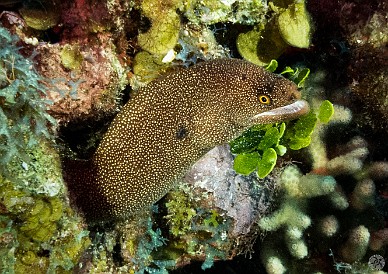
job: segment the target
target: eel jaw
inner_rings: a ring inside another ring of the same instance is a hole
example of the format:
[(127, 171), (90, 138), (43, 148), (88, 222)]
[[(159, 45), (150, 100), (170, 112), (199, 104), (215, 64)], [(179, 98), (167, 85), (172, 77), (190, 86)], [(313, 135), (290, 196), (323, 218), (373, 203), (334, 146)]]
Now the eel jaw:
[(265, 112), (256, 115), (251, 118), (251, 124), (267, 124), (274, 123), (287, 120), (292, 120), (297, 118), (309, 112), (310, 108), (308, 103), (304, 100), (298, 100), (294, 102), (294, 103)]

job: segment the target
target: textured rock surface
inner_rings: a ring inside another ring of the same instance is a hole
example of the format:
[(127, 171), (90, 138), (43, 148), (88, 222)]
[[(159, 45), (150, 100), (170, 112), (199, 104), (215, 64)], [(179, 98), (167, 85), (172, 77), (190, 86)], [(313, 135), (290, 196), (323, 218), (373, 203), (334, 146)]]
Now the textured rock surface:
[(216, 147), (206, 154), (202, 159), (197, 162), (185, 176), (185, 181), (195, 186), (203, 189), (210, 193), (208, 200), (213, 202), (215, 206), (225, 211), (227, 216), (231, 217), (234, 221), (234, 226), (232, 232), (233, 236), (243, 235), (247, 234), (254, 222), (262, 213), (266, 211), (267, 207), (268, 198), (264, 189), (259, 185), (270, 179), (261, 180), (254, 174), (247, 177), (247, 176), (238, 175), (233, 169), (233, 157), (229, 150), (229, 146), (225, 145)]

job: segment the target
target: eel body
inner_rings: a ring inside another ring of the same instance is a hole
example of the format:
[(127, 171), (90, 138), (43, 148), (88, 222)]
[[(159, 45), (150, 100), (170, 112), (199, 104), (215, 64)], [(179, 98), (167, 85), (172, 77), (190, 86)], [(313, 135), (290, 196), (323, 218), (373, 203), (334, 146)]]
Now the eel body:
[[(85, 165), (85, 171), (70, 180), (77, 181), (73, 190), (76, 196), (76, 204), (89, 220), (102, 220), (124, 218), (156, 202), (168, 192), (173, 186), (198, 159), (215, 146), (228, 142), (253, 125), (261, 123), (271, 123), (298, 117), (308, 111), (308, 104), (302, 100), (295, 84), (280, 76), (268, 72), (260, 67), (245, 61), (234, 59), (222, 59), (199, 64), (187, 69), (181, 69), (166, 75), (150, 83), (139, 91), (139, 94), (125, 105), (115, 118), (103, 138), (92, 160)], [(74, 167), (82, 170), (82, 163)]]

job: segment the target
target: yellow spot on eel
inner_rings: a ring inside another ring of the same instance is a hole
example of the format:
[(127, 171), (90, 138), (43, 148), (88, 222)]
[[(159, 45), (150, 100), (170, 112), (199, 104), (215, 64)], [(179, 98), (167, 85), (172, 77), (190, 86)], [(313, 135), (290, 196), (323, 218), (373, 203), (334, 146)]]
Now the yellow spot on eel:
[[(260, 67), (246, 61), (235, 59), (221, 59), (198, 64), (188, 69), (181, 69), (163, 76), (140, 90), (138, 95), (128, 102), (116, 116), (102, 140), (92, 160), (86, 164), (88, 172), (78, 172), (75, 186), (68, 183), (71, 191), (75, 193), (76, 204), (89, 220), (107, 220), (127, 217), (133, 213), (151, 205), (163, 197), (196, 161), (213, 147), (230, 141), (253, 125), (261, 123), (271, 123), (296, 118), (308, 111), (308, 104), (302, 100), (295, 84), (281, 76), (268, 72)], [(74, 167), (82, 171), (82, 163)]]

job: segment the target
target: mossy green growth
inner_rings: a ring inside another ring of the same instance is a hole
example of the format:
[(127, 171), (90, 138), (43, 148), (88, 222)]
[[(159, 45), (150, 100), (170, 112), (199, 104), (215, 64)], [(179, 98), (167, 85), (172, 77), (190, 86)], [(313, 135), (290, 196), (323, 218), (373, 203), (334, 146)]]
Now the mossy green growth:
[[(11, 224), (15, 233), (15, 238), (18, 247), (14, 254), (16, 258), (15, 265), (6, 265), (4, 266), (7, 271), (14, 271), (18, 273), (24, 273), (29, 269), (40, 274), (39, 266), (44, 270), (48, 264), (47, 258), (41, 258), (37, 254), (40, 249), (39, 245), (45, 241), (50, 240), (57, 228), (56, 221), (61, 217), (62, 211), (62, 207), (58, 208), (59, 214), (52, 206), (51, 202), (40, 195), (38, 197), (30, 194), (22, 190), (15, 188), (11, 182), (0, 177), (0, 204), (6, 211), (2, 214), (3, 219), (5, 216), (11, 220), (18, 220), (18, 222)], [(51, 220), (53, 214), (56, 216)]]
[(7, 180), (3, 180), (0, 184), (0, 199), (1, 203), (6, 209), (9, 216), (23, 220), (18, 225), (18, 231), (22, 233), (24, 237), (28, 238), (36, 242), (43, 242), (49, 240), (52, 236), (56, 229), (56, 223), (62, 216), (63, 211), (62, 202), (56, 197), (48, 197), (41, 195), (32, 195), (29, 193), (15, 188), (11, 182)]
[(46, 30), (53, 27), (58, 24), (60, 17), (60, 13), (55, 10), (55, 6), (47, 3), (45, 3), (44, 8), (41, 3), (37, 4), (33, 4), (34, 1), (26, 1), (26, 5), (19, 9), (19, 12), (29, 28), (30, 27), (37, 30)]
[(3, 215), (2, 209), (0, 209), (1, 214), (0, 215), (0, 268), (3, 272), (2, 273), (6, 272), (9, 269), (13, 269), (16, 262), (15, 257), (15, 249), (18, 245), (17, 238), (17, 232), (13, 226), (13, 220), (7, 216)]
[[(0, 254), (4, 254), (0, 260), (0, 269), (4, 269), (8, 273), (63, 273), (62, 270), (69, 270), (73, 269), (80, 256), (90, 243), (86, 232), (76, 225), (80, 221), (68, 205), (64, 196), (64, 189), (58, 154), (49, 142), (41, 140), (39, 144), (25, 150), (31, 158), (25, 162), (15, 157), (5, 166), (13, 178), (5, 177), (0, 172)], [(1, 243), (3, 236), (8, 238), (6, 245)]]
[(64, 237), (57, 238), (55, 244), (50, 246), (50, 254), (48, 272), (52, 272), (60, 270), (65, 270), (69, 271), (73, 269), (78, 261), (84, 250), (90, 246), (91, 242), (90, 238), (88, 236), (90, 231), (84, 230), (77, 230), (75, 229), (69, 233)]
[(151, 23), (151, 27), (147, 32), (138, 34), (138, 45), (144, 50), (152, 54), (159, 55), (165, 55), (177, 44), (180, 30), (180, 18), (176, 11), (177, 9), (182, 8), (183, 1), (177, 0), (164, 1), (150, 0), (146, 0), (142, 2), (141, 9), (144, 15), (150, 19)]
[(81, 53), (80, 54), (80, 49), (78, 45), (72, 45), (66, 44), (61, 51), (60, 55), (62, 64), (65, 68), (72, 70), (78, 70), (81, 66), (83, 59), (83, 57)]
[(134, 59), (133, 71), (135, 75), (139, 77), (141, 82), (147, 83), (153, 80), (158, 77), (168, 68), (168, 64), (162, 62), (163, 56), (154, 55), (149, 53), (146, 51), (141, 51), (137, 53)]
[(168, 221), (170, 227), (170, 231), (172, 235), (177, 236), (181, 236), (186, 234), (191, 228), (193, 218), (197, 213), (191, 204), (188, 196), (182, 191), (174, 191), (169, 194), (175, 197), (168, 202), (167, 201), (166, 205), (168, 213), (165, 217)]
[[(83, 251), (90, 245), (90, 241), (88, 237), (88, 232), (81, 229), (74, 225), (78, 220), (73, 220), (69, 216), (74, 213), (68, 208), (64, 208), (64, 203), (61, 197), (48, 197), (44, 195), (34, 194), (26, 190), (15, 186), (15, 184), (8, 180), (0, 177), (0, 254), (2, 254), (0, 261), (0, 268), (8, 273), (63, 273), (57, 271), (64, 270), (69, 270), (73, 269)], [(6, 239), (7, 244), (2, 243)], [(49, 256), (45, 255), (49, 251)]]

